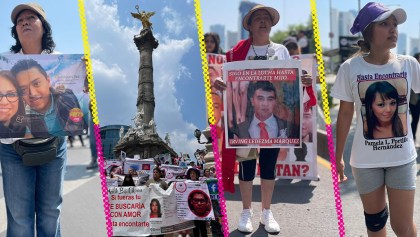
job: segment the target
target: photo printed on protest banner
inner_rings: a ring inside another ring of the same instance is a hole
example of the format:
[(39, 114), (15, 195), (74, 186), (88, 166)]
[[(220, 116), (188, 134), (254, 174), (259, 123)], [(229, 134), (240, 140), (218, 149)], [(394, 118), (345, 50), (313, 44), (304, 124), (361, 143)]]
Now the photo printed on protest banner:
[(167, 190), (164, 190), (157, 185), (150, 185), (150, 226), (152, 235), (161, 235), (185, 230), (190, 229), (194, 227), (194, 222), (190, 220), (185, 220), (178, 217), (177, 212), (177, 203), (175, 193), (174, 186), (172, 183)]
[(223, 123), (225, 115), (225, 110), (223, 104), (223, 95), (224, 85), (220, 87), (220, 82), (223, 82), (222, 75), (222, 67), (226, 60), (226, 56), (221, 54), (217, 54), (207, 53), (208, 69), (211, 88), (211, 97), (213, 105), (213, 114), (215, 119), (214, 124), (217, 129), (217, 134), (219, 154), (221, 154), (222, 140), (224, 128), (225, 124)]
[(213, 210), (207, 183), (199, 181), (185, 181), (183, 182), (175, 182), (175, 191), (177, 203), (177, 209), (178, 217), (183, 219), (190, 220), (210, 220), (214, 218)]
[(305, 54), (301, 55), (293, 55), (292, 58), (301, 62), (301, 69), (304, 74), (312, 75), (312, 86), (303, 86), (302, 105), (303, 113), (301, 123), (301, 128), (302, 146), (299, 148), (287, 148), (280, 151), (277, 163), (277, 176), (284, 178), (291, 178), (315, 180), (318, 180), (317, 159), (317, 102), (316, 79), (318, 74), (316, 58), (313, 54)]
[(249, 60), (226, 63), (223, 67), (223, 78), (228, 85), (224, 97), (224, 107), (227, 112), (224, 121), (226, 125), (225, 132), (226, 148), (241, 148), (278, 147), (301, 147), (301, 128), (302, 115), (301, 100), (302, 98), (300, 77), (302, 73), (300, 69), (300, 61), (294, 60)]
[(114, 236), (148, 236), (151, 234), (150, 229), (150, 210), (149, 206), (150, 202), (150, 189), (146, 186), (134, 186), (132, 187), (114, 187), (108, 188), (108, 195), (110, 206), (110, 213)]
[(0, 117), (0, 138), (22, 138), (58, 136), (70, 136), (87, 134), (89, 118), (89, 94), (85, 63), (82, 54), (60, 54), (38, 55), (8, 54), (1, 54), (0, 59), (0, 86), (1, 90)]

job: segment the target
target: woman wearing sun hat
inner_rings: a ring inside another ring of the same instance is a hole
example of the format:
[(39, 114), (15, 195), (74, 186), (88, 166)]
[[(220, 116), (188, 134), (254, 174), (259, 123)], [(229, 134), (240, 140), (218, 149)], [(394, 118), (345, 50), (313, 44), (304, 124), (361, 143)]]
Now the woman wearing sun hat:
[[(336, 149), (336, 162), (340, 181), (345, 182), (343, 152), (355, 108), (357, 116), (357, 126), (351, 152), (350, 163), (357, 187), (363, 204), (366, 227), (369, 236), (387, 236), (385, 227), (390, 212), (391, 227), (397, 236), (417, 236), (416, 226), (413, 221), (414, 202), (416, 182), (416, 159), (417, 155), (411, 130), (406, 130), (405, 134), (394, 134), (386, 138), (377, 139), (366, 136), (364, 121), (374, 119), (366, 113), (365, 96), (368, 86), (386, 82), (393, 85), (398, 91), (399, 100), (377, 93), (372, 106), (376, 107), (381, 125), (373, 128), (379, 132), (388, 126), (392, 126), (391, 113), (393, 107), (397, 106), (404, 127), (409, 127), (408, 120), (408, 112), (406, 104), (409, 99), (409, 92), (411, 88), (416, 92), (420, 92), (420, 68), (418, 62), (411, 56), (392, 54), (391, 49), (396, 47), (398, 35), (398, 25), (404, 23), (407, 15), (403, 9), (397, 8), (392, 10), (379, 3), (371, 2), (363, 7), (358, 14), (351, 29), (352, 34), (362, 33), (364, 39), (359, 42), (360, 52), (342, 64), (338, 73), (331, 95), (340, 100), (340, 107), (337, 120)], [(389, 207), (386, 202), (386, 192), (388, 197)]]
[[(286, 60), (291, 58), (285, 46), (271, 42), (269, 38), (272, 26), (276, 25), (280, 19), (280, 15), (276, 9), (262, 5), (255, 5), (245, 16), (242, 22), (243, 28), (249, 32), (249, 38), (238, 42), (231, 50), (226, 53), (227, 62), (250, 60)], [(264, 225), (264, 229), (268, 232), (274, 234), (278, 233), (280, 229), (279, 225), (274, 218), (270, 209), (272, 197), (274, 191), (275, 177), (275, 166), (280, 149), (276, 148), (265, 148), (260, 150), (259, 159), (261, 183), (261, 197), (262, 211), (260, 223)], [(243, 207), (238, 226), (238, 230), (242, 232), (248, 233), (253, 231), (252, 220), (253, 212), (251, 206), (253, 180), (255, 176), (256, 164), (256, 159), (240, 162), (239, 179), (239, 183)], [(222, 163), (223, 183), (225, 190), (233, 191), (233, 181), (232, 172), (236, 154), (234, 149), (226, 149), (224, 145), (222, 152), (223, 156)], [(312, 81), (310, 74), (302, 77), (302, 82), (306, 85), (310, 85)]]

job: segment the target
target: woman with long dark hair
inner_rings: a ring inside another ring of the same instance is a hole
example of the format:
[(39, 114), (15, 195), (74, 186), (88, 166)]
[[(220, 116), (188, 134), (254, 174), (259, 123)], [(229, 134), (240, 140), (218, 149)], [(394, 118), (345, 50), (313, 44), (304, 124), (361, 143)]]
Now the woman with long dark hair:
[(0, 71), (0, 109), (2, 109), (0, 113), (0, 136), (4, 138), (17, 138), (24, 137), (26, 132), (26, 117), (24, 104), (21, 96), (21, 92), (15, 78), (13, 76), (10, 71)]
[(161, 207), (160, 202), (156, 199), (155, 198), (151, 200), (150, 205), (150, 218), (161, 218), (162, 216)]
[(367, 131), (365, 135), (366, 139), (372, 139), (396, 137), (400, 137), (404, 136), (404, 131), (402, 123), (398, 113), (399, 96), (396, 88), (386, 81), (380, 81), (372, 84), (367, 88), (365, 97), (366, 119)]

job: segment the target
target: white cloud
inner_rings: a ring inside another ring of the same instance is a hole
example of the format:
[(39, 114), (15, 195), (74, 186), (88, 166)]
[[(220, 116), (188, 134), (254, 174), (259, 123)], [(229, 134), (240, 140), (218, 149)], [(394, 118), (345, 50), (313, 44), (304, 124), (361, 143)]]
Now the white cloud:
[[(106, 5), (103, 0), (92, 0), (86, 2), (86, 14), (92, 58), (96, 93), (98, 103), (99, 117), (101, 126), (113, 124), (131, 124), (136, 111), (136, 105), (138, 89), (138, 82), (139, 52), (134, 43), (133, 36), (139, 33), (141, 25), (129, 27), (121, 24), (118, 15), (118, 7), (115, 3), (111, 5)], [(164, 30), (159, 34), (155, 32), (155, 37), (160, 41), (157, 49), (153, 51), (154, 90), (156, 103), (155, 118), (158, 133), (163, 138), (167, 132), (170, 134), (172, 146), (177, 152), (187, 152), (192, 156), (194, 151), (199, 148), (196, 139), (191, 136), (197, 126), (186, 121), (181, 113), (181, 106), (183, 99), (176, 97), (176, 80), (191, 79), (189, 69), (180, 63), (182, 58), (194, 45), (192, 38), (172, 39), (165, 35)], [(161, 10), (162, 17), (169, 31), (177, 34), (181, 33), (183, 27), (178, 13), (167, 7)]]
[(163, 19), (166, 27), (169, 32), (174, 33), (178, 35), (183, 29), (185, 24), (183, 24), (180, 14), (174, 10), (166, 6), (162, 9), (161, 14)]

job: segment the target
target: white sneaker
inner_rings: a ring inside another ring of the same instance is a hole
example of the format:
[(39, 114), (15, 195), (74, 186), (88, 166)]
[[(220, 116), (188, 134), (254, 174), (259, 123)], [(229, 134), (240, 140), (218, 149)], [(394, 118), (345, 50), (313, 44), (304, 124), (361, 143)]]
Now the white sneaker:
[(261, 224), (265, 226), (265, 230), (269, 233), (276, 233), (280, 232), (280, 228), (278, 223), (276, 222), (270, 209), (263, 209), (260, 220)]
[(241, 232), (250, 233), (253, 231), (252, 223), (252, 219), (251, 219), (253, 214), (251, 209), (246, 209), (242, 210), (238, 226), (238, 230)]

